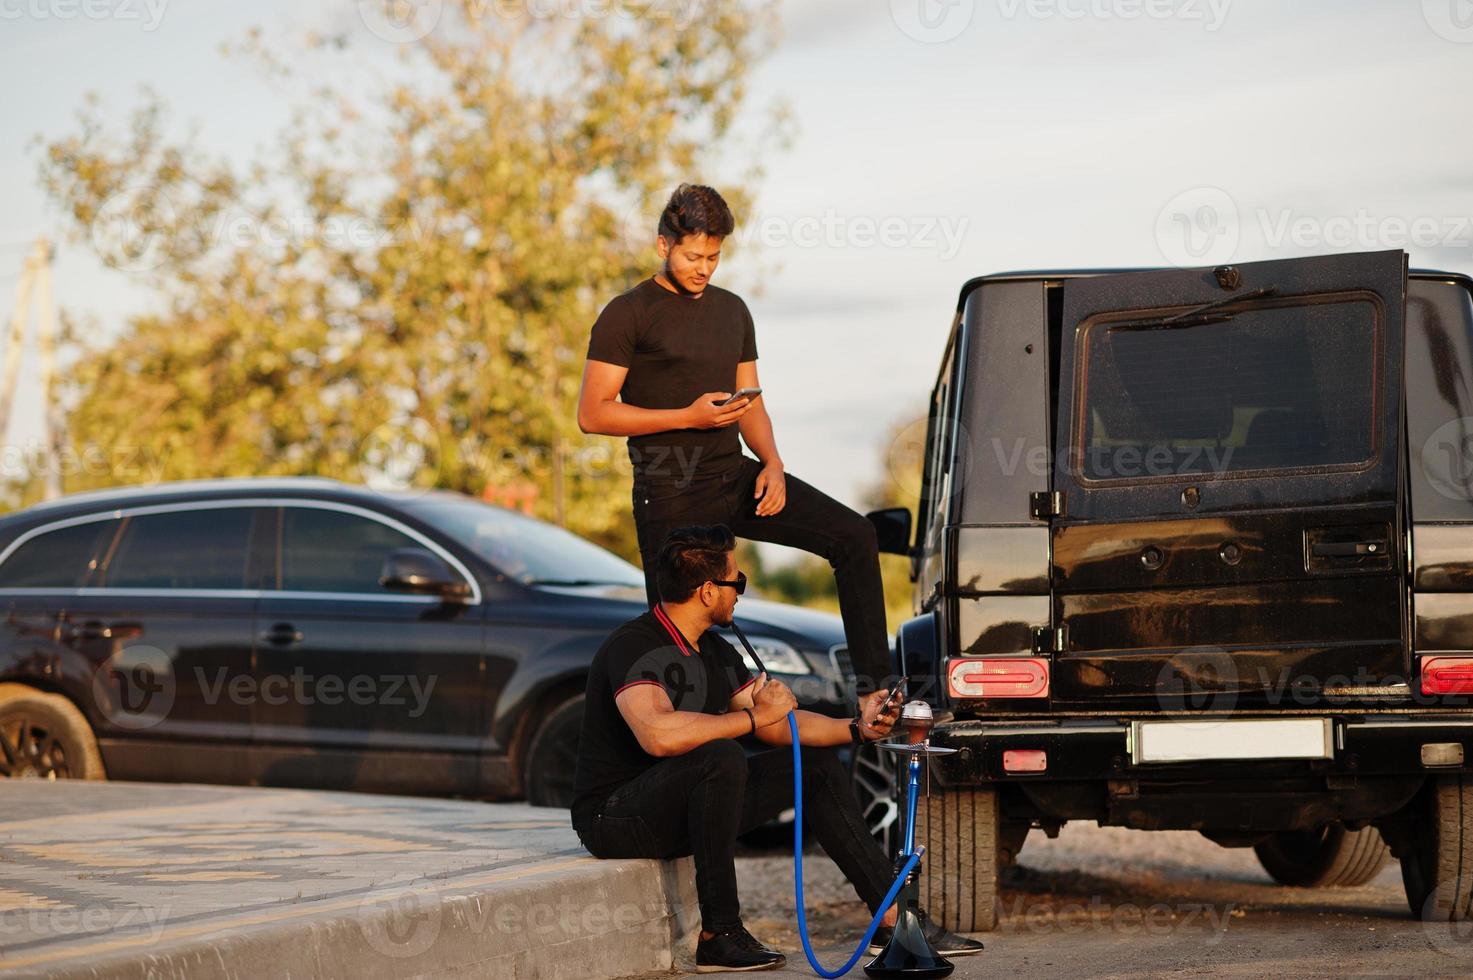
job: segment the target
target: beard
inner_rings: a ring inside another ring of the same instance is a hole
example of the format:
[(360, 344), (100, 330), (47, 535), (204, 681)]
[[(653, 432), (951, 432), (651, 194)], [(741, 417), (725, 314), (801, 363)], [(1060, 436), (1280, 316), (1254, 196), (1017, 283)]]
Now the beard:
[(663, 262), (662, 272), (667, 281), (671, 283), (677, 291), (686, 296), (695, 296), (699, 294), (689, 289), (673, 272), (668, 258)]

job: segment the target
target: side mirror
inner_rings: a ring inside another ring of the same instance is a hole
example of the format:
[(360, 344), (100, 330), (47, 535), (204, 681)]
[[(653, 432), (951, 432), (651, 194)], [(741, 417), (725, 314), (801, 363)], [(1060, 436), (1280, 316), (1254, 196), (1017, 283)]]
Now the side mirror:
[(464, 598), (470, 595), (469, 585), (455, 573), (441, 557), (423, 548), (402, 548), (389, 553), (382, 566), (379, 582), (384, 588), (421, 594), (439, 595), (448, 598)]
[(866, 517), (876, 528), (879, 552), (884, 553), (910, 556), (911, 552), (910, 543), (912, 531), (912, 518), (908, 508), (898, 507), (869, 512)]

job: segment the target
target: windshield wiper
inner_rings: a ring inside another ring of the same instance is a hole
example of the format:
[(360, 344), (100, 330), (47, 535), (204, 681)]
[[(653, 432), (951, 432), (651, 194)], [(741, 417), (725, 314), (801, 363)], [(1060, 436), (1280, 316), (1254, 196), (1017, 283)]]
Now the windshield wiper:
[(1167, 317), (1135, 321), (1111, 325), (1108, 331), (1121, 330), (1172, 329), (1226, 321), (1234, 318), (1238, 311), (1227, 312), (1220, 309), (1229, 305), (1276, 295), (1277, 286), (1268, 286), (1207, 303)]

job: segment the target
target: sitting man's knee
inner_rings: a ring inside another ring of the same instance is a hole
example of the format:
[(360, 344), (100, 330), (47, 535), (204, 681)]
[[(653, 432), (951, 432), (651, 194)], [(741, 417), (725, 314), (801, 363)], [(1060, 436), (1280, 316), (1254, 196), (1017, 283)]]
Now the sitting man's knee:
[(713, 739), (691, 750), (691, 754), (709, 768), (725, 773), (746, 772), (746, 753), (740, 743), (732, 739)]

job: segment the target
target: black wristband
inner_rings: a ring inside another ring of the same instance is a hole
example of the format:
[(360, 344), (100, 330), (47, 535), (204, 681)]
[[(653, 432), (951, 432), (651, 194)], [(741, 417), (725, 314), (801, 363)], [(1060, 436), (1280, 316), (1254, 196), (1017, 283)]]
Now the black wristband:
[(755, 716), (751, 708), (742, 708), (748, 714), (751, 727), (748, 735), (755, 734), (756, 729)]
[(858, 719), (851, 719), (849, 723), (852, 744), (857, 747), (865, 741), (862, 736)]

